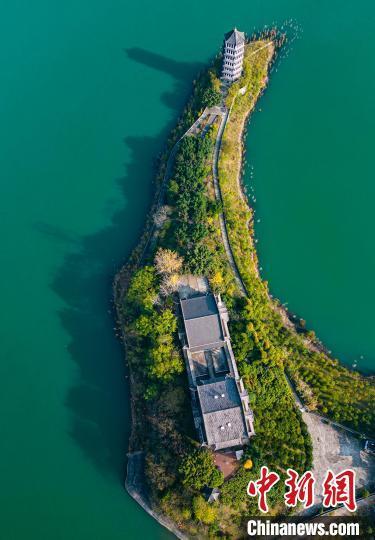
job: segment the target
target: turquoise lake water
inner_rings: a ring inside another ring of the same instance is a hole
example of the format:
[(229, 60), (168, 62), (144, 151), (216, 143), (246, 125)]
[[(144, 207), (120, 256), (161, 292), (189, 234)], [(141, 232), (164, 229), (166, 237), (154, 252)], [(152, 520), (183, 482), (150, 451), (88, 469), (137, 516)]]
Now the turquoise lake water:
[(111, 309), (111, 279), (137, 240), (152, 195), (155, 160), (190, 91), (191, 80), (220, 46), (223, 33), (235, 25), (246, 31), (293, 18), (299, 38), (273, 74), (270, 85), (249, 125), (246, 184), (255, 189), (258, 245), (263, 275), (270, 283), (271, 291), (303, 317), (338, 357), (350, 364), (359, 358), (359, 368), (373, 369), (375, 344), (373, 321), (375, 256), (373, 246), (373, 147), (375, 71), (373, 65), (375, 6), (370, 0), (320, 2), (240, 0), (229, 8), (225, 2), (177, 2), (73, 1), (57, 2), (16, 0), (3, 3), (0, 31), (1, 185), (0, 197), (1, 235), (1, 298), (0, 429), (1, 443), (0, 538), (6, 540), (104, 540), (170, 537), (127, 496), (123, 484), (129, 422), (128, 389), (121, 347), (114, 337)]

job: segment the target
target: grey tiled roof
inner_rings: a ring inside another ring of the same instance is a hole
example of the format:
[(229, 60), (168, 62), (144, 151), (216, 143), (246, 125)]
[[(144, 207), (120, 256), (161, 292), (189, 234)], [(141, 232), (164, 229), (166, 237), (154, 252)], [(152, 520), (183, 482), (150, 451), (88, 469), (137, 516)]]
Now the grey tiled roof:
[(245, 426), (241, 408), (239, 406), (233, 408), (204, 414), (203, 418), (207, 441), (207, 445), (218, 445), (222, 448), (239, 445), (240, 445), (244, 442), (241, 440), (248, 437)]
[(229, 32), (225, 34), (225, 42), (231, 45), (237, 45), (241, 44), (245, 42), (245, 36), (244, 32), (240, 32), (235, 28)]
[(199, 296), (183, 300), (181, 300), (181, 305), (183, 316), (185, 320), (200, 317), (216, 314), (218, 313), (218, 310), (215, 298), (211, 293), (207, 295)]
[(197, 387), (201, 408), (203, 413), (208, 413), (219, 410), (222, 410), (239, 406), (241, 402), (235, 380), (228, 376), (226, 379), (203, 385)]
[(206, 295), (184, 300), (181, 300), (181, 306), (185, 327), (189, 348), (197, 350), (204, 348), (208, 348), (219, 345), (224, 339), (216, 301), (213, 295)]
[(189, 347), (196, 350), (203, 347), (207, 349), (214, 346), (219, 346), (223, 339), (223, 335), (218, 315), (210, 315), (202, 318), (192, 319), (185, 321), (185, 325)]
[(246, 428), (239, 395), (235, 380), (228, 376), (226, 379), (212, 383), (202, 385), (197, 387), (198, 396), (201, 408), (208, 446), (214, 445), (223, 448), (242, 444), (242, 439), (248, 436)]

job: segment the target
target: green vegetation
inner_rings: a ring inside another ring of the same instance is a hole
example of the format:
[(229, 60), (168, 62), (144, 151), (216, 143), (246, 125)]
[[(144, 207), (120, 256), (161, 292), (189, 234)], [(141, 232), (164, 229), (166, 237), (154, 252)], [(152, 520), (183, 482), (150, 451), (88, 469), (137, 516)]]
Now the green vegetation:
[(132, 346), (134, 351), (142, 351), (144, 358), (142, 368), (143, 374), (151, 382), (144, 396), (149, 397), (155, 395), (155, 381), (166, 382), (172, 380), (175, 375), (183, 372), (183, 364), (177, 338), (177, 318), (171, 309), (167, 307), (167, 303), (162, 301), (159, 293), (160, 279), (156, 272), (156, 267), (146, 266), (136, 272), (130, 283), (124, 306), (128, 316), (132, 316), (129, 320), (128, 333), (132, 339)]
[[(253, 461), (283, 470), (288, 459), (291, 465), (302, 471), (311, 461), (311, 449), (308, 436), (298, 412), (295, 408), (280, 364), (268, 373), (266, 367), (275, 360), (271, 354), (266, 358), (253, 356), (254, 364), (248, 363), (256, 345), (252, 334), (241, 319), (246, 302), (240, 298), (223, 246), (218, 218), (223, 209), (215, 197), (212, 179), (212, 165), (213, 143), (217, 128), (216, 124), (203, 136), (185, 137), (179, 145), (172, 177), (169, 182), (167, 192), (167, 210), (146, 266), (133, 273), (123, 306), (124, 310), (129, 362), (139, 384), (134, 384), (136, 417), (144, 420), (134, 428), (136, 444), (146, 451), (146, 473), (151, 500), (176, 522), (192, 531), (194, 521), (207, 528), (207, 534), (214, 535), (231, 525), (231, 534), (234, 538), (248, 511), (255, 511), (255, 502), (246, 495), (246, 484), (259, 473), (259, 466), (245, 472), (242, 466), (230, 481), (224, 483), (223, 474), (216, 468), (211, 451), (197, 449), (193, 441), (197, 437), (192, 421), (188, 387), (177, 340), (177, 325), (173, 307), (173, 293), (176, 289), (181, 274), (187, 272), (208, 276), (212, 290), (222, 293), (231, 309), (235, 335), (247, 334), (238, 347), (239, 367), (252, 397), (257, 429), (261, 435), (251, 448)], [(199, 493), (206, 487), (222, 486), (223, 500), (210, 506)], [(280, 495), (276, 492), (273, 511), (280, 506)], [(209, 76), (210, 85), (215, 80)]]
[(168, 203), (170, 207), (170, 222), (165, 226), (169, 229), (165, 235), (161, 234), (159, 241), (162, 246), (176, 250), (185, 260), (186, 271), (199, 275), (204, 274), (210, 278), (212, 288), (216, 291), (226, 292), (230, 294), (234, 294), (234, 279), (228, 263), (222, 243), (218, 217), (222, 209), (220, 204), (215, 199), (212, 183), (212, 161), (213, 145), (215, 130), (211, 128), (204, 138), (198, 137), (187, 137), (182, 140), (176, 157), (174, 171), (168, 187)]
[(138, 311), (141, 312), (146, 312), (152, 309), (156, 301), (157, 295), (157, 283), (156, 274), (154, 268), (149, 266), (146, 266), (137, 272), (132, 279), (128, 289), (126, 298), (127, 302), (127, 309), (132, 315)]
[(187, 257), (187, 266), (198, 274), (201, 263), (211, 264), (210, 255), (204, 242), (208, 234), (207, 219), (207, 197), (205, 193), (205, 179), (209, 172), (209, 158), (212, 152), (212, 138), (208, 136), (203, 138), (193, 137), (185, 137), (180, 145), (176, 159), (173, 178), (170, 183), (169, 192), (169, 201), (175, 208), (176, 227), (175, 232), (175, 238), (177, 242), (177, 246), (182, 255)]
[(215, 106), (220, 105), (222, 97), (221, 93), (218, 91), (212, 88), (208, 88), (203, 92), (202, 97), (202, 103), (207, 107), (211, 107)]
[[(243, 145), (241, 139), (244, 123), (266, 83), (268, 61), (273, 51), (273, 47), (264, 48), (257, 54), (252, 54), (263, 46), (265, 42), (257, 42), (248, 46), (245, 51), (244, 66), (244, 74), (242, 78), (231, 86), (227, 99), (227, 105), (232, 109), (223, 135), (218, 170), (220, 186), (222, 195), (227, 226), (232, 249), (243, 280), (248, 291), (252, 291), (256, 278), (256, 254), (248, 231), (252, 232), (251, 223), (252, 215), (245, 199), (240, 196), (239, 187)], [(239, 89), (246, 87), (246, 92), (242, 95), (238, 94)]]
[(202, 496), (198, 496), (194, 498), (192, 503), (194, 516), (197, 521), (208, 525), (213, 524), (215, 520), (217, 515), (217, 509), (205, 501)]
[(347, 425), (370, 436), (375, 437), (375, 388), (373, 382), (356, 372), (348, 370), (336, 360), (329, 358), (325, 353), (307, 349), (300, 336), (293, 336), (289, 344), (289, 356), (286, 364), (288, 371), (298, 390), (311, 409), (317, 408), (321, 413), (330, 417), (334, 420)]
[(211, 487), (217, 487), (223, 484), (224, 478), (222, 473), (216, 467), (213, 458), (212, 453), (204, 449), (196, 449), (193, 451), (188, 453), (183, 459), (179, 468), (179, 472), (181, 476), (183, 485), (195, 489), (199, 490), (206, 486)]
[[(233, 320), (231, 327), (231, 332), (236, 359), (240, 373), (249, 392), (252, 407), (254, 411), (255, 430), (257, 435), (252, 442), (252, 448), (270, 468), (283, 471), (289, 466), (300, 472), (310, 469), (312, 462), (312, 447), (310, 438), (300, 413), (296, 407), (284, 374), (283, 357), (279, 348), (273, 344), (277, 342), (278, 334), (283, 332), (283, 327), (275, 323), (280, 322), (280, 318), (276, 312), (272, 310), (268, 313), (265, 308), (268, 304), (263, 305), (256, 302), (256, 296), (250, 295), (249, 299), (240, 299), (237, 303), (237, 320)], [(276, 332), (274, 341), (270, 341), (271, 333), (270, 329)]]

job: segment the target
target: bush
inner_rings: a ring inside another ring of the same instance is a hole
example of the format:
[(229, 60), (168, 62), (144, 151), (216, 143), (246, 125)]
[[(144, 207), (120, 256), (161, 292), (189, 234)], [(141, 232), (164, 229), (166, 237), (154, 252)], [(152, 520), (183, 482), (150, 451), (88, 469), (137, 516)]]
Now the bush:
[(215, 520), (217, 516), (217, 509), (205, 501), (202, 496), (198, 496), (193, 499), (193, 511), (195, 519), (198, 521), (208, 525), (212, 524)]
[(202, 103), (203, 107), (211, 107), (220, 105), (222, 100), (222, 94), (212, 88), (206, 88), (202, 94)]
[(196, 244), (187, 256), (187, 264), (189, 269), (193, 274), (200, 275), (204, 274), (209, 273), (211, 268), (212, 262), (212, 255), (209, 249), (206, 245), (202, 244)]
[(248, 499), (247, 491), (247, 487), (250, 480), (253, 476), (249, 471), (241, 467), (234, 476), (227, 481), (223, 486), (221, 490), (221, 500), (223, 503), (237, 508), (244, 502)]
[(155, 268), (151, 266), (145, 266), (136, 272), (133, 277), (127, 292), (126, 299), (127, 307), (136, 308), (141, 311), (148, 311), (152, 309), (156, 301), (158, 295), (157, 288), (157, 280)]
[(181, 476), (184, 485), (190, 488), (199, 490), (206, 486), (211, 487), (218, 487), (223, 483), (224, 479), (222, 472), (217, 469), (214, 462), (212, 453), (204, 449), (197, 449), (186, 455), (179, 468), (179, 472)]

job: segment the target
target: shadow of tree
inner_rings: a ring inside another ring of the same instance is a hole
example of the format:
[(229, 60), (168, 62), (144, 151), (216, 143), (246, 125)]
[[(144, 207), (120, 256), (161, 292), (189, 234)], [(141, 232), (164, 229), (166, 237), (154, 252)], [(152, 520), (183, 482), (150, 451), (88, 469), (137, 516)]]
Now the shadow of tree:
[[(70, 435), (87, 457), (104, 474), (112, 474), (123, 483), (128, 438), (130, 427), (129, 388), (126, 379), (126, 371), (121, 344), (115, 339), (113, 311), (111, 304), (113, 276), (125, 261), (140, 235), (146, 213), (150, 205), (153, 190), (152, 184), (156, 166), (156, 157), (161, 151), (172, 125), (166, 125), (156, 137), (127, 137), (123, 140), (130, 151), (130, 159), (125, 168), (125, 176), (117, 180), (122, 196), (122, 208), (114, 213), (108, 227), (80, 239), (49, 224), (36, 223), (36, 229), (53, 241), (65, 242), (69, 251), (51, 284), (52, 289), (63, 301), (65, 306), (59, 313), (61, 324), (70, 337), (68, 352), (77, 370), (77, 379), (68, 392), (65, 402), (71, 416)], [(181, 110), (187, 93), (188, 81), (197, 67), (192, 65), (186, 71), (186, 65), (137, 48), (129, 56), (146, 65), (170, 74), (178, 81), (172, 94), (164, 95), (163, 100), (168, 98), (170, 107)]]
[[(112, 216), (111, 225), (96, 233), (85, 237), (76, 242), (78, 247), (67, 255), (52, 284), (53, 290), (63, 299), (66, 306), (59, 314), (61, 324), (70, 337), (68, 352), (78, 369), (78, 379), (75, 385), (70, 389), (66, 398), (66, 405), (72, 414), (71, 435), (86, 455), (101, 471), (113, 473), (123, 481), (127, 438), (129, 434), (129, 416), (128, 389), (122, 350), (114, 335), (114, 322), (111, 304), (111, 287), (114, 274), (124, 261), (119, 260), (119, 255), (127, 257), (141, 232), (143, 218), (150, 203), (152, 178), (154, 167), (154, 156), (160, 148), (158, 137), (127, 137), (124, 142), (131, 150), (131, 160), (126, 169), (126, 175), (118, 180), (123, 196), (123, 208)], [(68, 235), (43, 226), (44, 233), (61, 239)]]
[(127, 48), (125, 52), (129, 58), (150, 68), (168, 74), (173, 78), (174, 86), (170, 92), (165, 92), (161, 94), (161, 100), (163, 104), (175, 111), (181, 112), (181, 106), (187, 98), (189, 94), (189, 90), (193, 81), (201, 70), (206, 66), (202, 63), (196, 62), (182, 62), (174, 60), (153, 52), (140, 48)]

